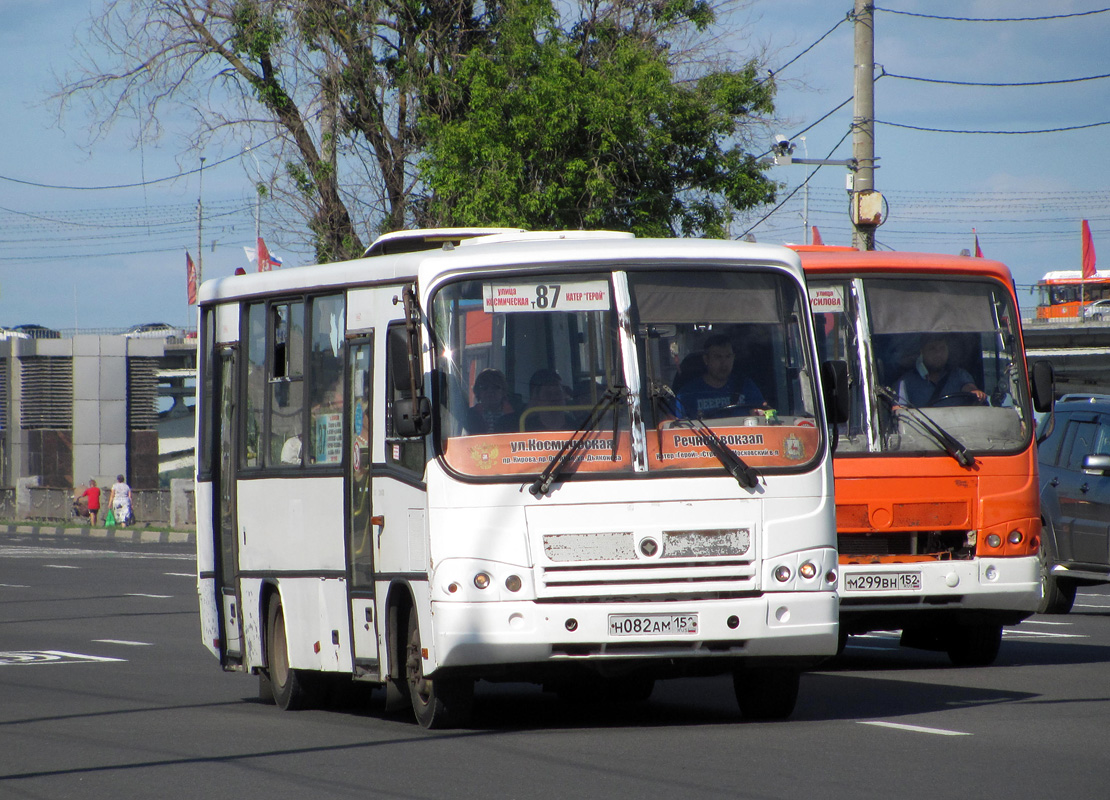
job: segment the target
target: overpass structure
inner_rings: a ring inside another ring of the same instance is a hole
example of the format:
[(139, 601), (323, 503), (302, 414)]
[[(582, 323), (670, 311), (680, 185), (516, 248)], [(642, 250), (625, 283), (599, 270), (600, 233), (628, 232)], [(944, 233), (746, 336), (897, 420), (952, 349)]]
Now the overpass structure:
[(1110, 323), (1098, 321), (1043, 322), (1039, 321), (1026, 321), (1023, 329), (1027, 361), (1048, 360), (1053, 366), (1056, 377), (1056, 393), (1058, 397), (1070, 393), (1087, 393), (1110, 394)]

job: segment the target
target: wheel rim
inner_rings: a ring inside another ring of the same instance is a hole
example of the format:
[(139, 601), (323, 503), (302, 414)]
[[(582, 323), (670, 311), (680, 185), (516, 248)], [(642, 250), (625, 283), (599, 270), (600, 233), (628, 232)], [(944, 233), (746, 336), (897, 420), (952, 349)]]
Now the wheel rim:
[(406, 657), (406, 676), (410, 686), (421, 704), (427, 705), (431, 698), (431, 691), (430, 682), (423, 675), (419, 631), (414, 628), (409, 640)]
[(279, 687), (284, 687), (288, 678), (288, 656), (283, 614), (280, 608), (275, 615), (272, 636), (272, 643), (270, 655), (270, 673), (271, 681)]

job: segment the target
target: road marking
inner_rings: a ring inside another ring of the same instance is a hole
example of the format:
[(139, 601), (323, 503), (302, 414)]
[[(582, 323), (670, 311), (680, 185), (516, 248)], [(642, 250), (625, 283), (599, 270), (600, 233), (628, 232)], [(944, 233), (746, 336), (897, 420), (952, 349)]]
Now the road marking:
[(42, 664), (75, 663), (117, 662), (125, 661), (125, 659), (76, 654), (60, 651), (9, 651), (0, 653), (0, 666)]
[(0, 588), (30, 588), (28, 585), (10, 584), (0, 584)]
[(92, 640), (97, 643), (114, 644), (126, 646), (153, 646), (153, 643), (135, 641), (108, 639)]
[(179, 577), (190, 578), (195, 578), (197, 577), (196, 573), (178, 573), (168, 572), (163, 574), (167, 576)]
[(137, 597), (141, 597), (159, 599), (170, 599), (175, 596), (169, 595), (150, 594), (144, 593), (127, 593), (123, 596)]
[(1085, 604), (1075, 603), (1073, 608), (1083, 608), (1098, 609), (1105, 610), (1110, 609), (1110, 605), (1090, 604)]
[(1054, 633), (1056, 632), (1027, 630), (1025, 631), (1006, 631), (1006, 633), (1011, 633), (1012, 637), (1049, 638), (1089, 638), (1089, 635), (1080, 634)]
[(80, 569), (80, 567), (73, 565), (44, 564), (46, 565), (42, 565), (47, 568), (64, 569)]
[(859, 724), (871, 725), (896, 729), (912, 732), (924, 733), (947, 736), (958, 736), (973, 735), (967, 732), (963, 732), (912, 725), (877, 721), (861, 721)]
[(1075, 624), (1071, 622), (1052, 621), (1037, 619), (1027, 619), (1020, 624), (1025, 625), (1070, 626)]

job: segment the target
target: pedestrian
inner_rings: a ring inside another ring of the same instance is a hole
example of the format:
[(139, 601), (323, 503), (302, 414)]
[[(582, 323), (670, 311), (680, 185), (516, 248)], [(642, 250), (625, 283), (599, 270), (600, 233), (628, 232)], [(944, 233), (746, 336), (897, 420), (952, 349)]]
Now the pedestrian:
[(98, 513), (100, 509), (101, 490), (97, 486), (95, 479), (90, 479), (88, 486), (85, 490), (77, 495), (75, 499), (85, 497), (89, 514), (90, 525), (95, 526), (97, 522)]
[(124, 475), (120, 474), (110, 492), (109, 504), (113, 511), (117, 524), (125, 526), (132, 521), (132, 495), (130, 487), (125, 481)]

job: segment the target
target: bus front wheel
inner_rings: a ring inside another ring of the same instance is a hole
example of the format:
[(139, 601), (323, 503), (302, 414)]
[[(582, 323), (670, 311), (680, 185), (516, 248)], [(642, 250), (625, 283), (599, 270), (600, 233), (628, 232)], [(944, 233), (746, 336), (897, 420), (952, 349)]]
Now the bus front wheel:
[(950, 659), (955, 666), (964, 667), (988, 666), (994, 662), (997, 657), (1001, 643), (1003, 626), (998, 623), (979, 623), (956, 627), (951, 632), (947, 650)]
[(282, 710), (297, 710), (311, 707), (317, 703), (318, 687), (314, 680), (315, 676), (308, 672), (290, 668), (284, 615), (280, 598), (275, 594), (271, 599), (268, 608), (266, 634), (267, 676), (274, 701)]
[(423, 657), (417, 616), (415, 610), (409, 613), (405, 668), (405, 674), (414, 713), (419, 724), (426, 729), (454, 728), (466, 724), (472, 711), (474, 686), (473, 680), (462, 678), (426, 678), (423, 672)]
[(733, 679), (735, 693), (742, 717), (754, 721), (769, 721), (786, 719), (792, 714), (795, 707), (800, 686), (800, 672), (797, 668), (783, 667), (761, 667), (736, 670)]

